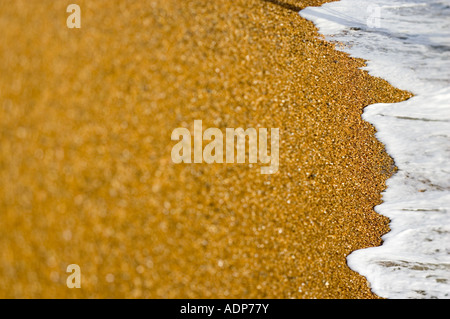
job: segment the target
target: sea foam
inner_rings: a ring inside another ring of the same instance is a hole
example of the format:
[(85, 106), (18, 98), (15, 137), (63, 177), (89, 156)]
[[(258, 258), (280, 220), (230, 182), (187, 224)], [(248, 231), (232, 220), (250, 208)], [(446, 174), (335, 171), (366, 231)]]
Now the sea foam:
[(355, 57), (367, 60), (366, 68), (371, 75), (383, 78), (398, 88), (412, 92), (416, 96), (404, 102), (392, 104), (374, 104), (365, 108), (363, 118), (374, 125), (377, 130), (377, 138), (384, 143), (399, 170), (387, 183), (387, 189), (383, 194), (383, 203), (375, 208), (377, 212), (390, 218), (391, 232), (383, 236), (382, 246), (355, 251), (347, 258), (349, 267), (368, 278), (374, 293), (386, 298), (450, 298), (450, 0), (431, 0), (427, 1), (409, 0), (343, 0), (326, 4), (321, 7), (308, 7), (300, 12), (301, 16), (314, 22), (328, 40), (343, 44), (335, 46)]

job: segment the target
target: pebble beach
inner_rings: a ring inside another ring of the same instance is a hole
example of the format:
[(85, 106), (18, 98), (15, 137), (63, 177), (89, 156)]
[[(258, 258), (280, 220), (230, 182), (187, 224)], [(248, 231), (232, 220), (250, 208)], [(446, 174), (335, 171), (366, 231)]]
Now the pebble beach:
[[(140, 1), (76, 1), (82, 11), (81, 29), (67, 29), (65, 1), (0, 1), (0, 55), (0, 298), (375, 298), (366, 279), (346, 266), (346, 257), (355, 250), (381, 245), (381, 236), (389, 231), (389, 220), (372, 209), (381, 203), (386, 180), (395, 172), (395, 164), (375, 136), (375, 128), (360, 117), (368, 104), (401, 102), (413, 96), (362, 70), (365, 61), (349, 57), (319, 35), (313, 23), (299, 16), (298, 11), (308, 6), (319, 6), (326, 1), (225, 0), (207, 1), (144, 0)], [(280, 128), (279, 168), (277, 174), (261, 175), (260, 164), (173, 164), (171, 132), (180, 126), (193, 130), (193, 121), (201, 119), (205, 128)], [(82, 289), (68, 289), (66, 267), (72, 263), (81, 266)]]

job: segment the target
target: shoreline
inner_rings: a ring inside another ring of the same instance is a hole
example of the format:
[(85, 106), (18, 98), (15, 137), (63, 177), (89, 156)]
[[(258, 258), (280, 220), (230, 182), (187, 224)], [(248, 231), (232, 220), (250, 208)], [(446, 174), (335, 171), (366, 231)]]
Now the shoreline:
[[(363, 277), (347, 268), (346, 258), (352, 251), (381, 244), (381, 236), (388, 231), (388, 220), (372, 209), (381, 202), (381, 193), (395, 166), (376, 137), (374, 127), (360, 118), (364, 107), (376, 103), (394, 103), (411, 96), (360, 69), (365, 63), (334, 49), (334, 45), (321, 39), (314, 24), (276, 2), (298, 7), (298, 1), (218, 1), (180, 5), (173, 1), (158, 1), (148, 4), (136, 3), (121, 5), (119, 1), (78, 1), (83, 13), (83, 27), (75, 32), (62, 27), (56, 16), (65, 12), (64, 4), (42, 1), (39, 5), (21, 1), (3, 9), (7, 15), (0, 23), (5, 35), (0, 44), (5, 52), (0, 68), (5, 74), (16, 75), (16, 81), (9, 77), (0, 78), (0, 91), (5, 92), (0, 120), (0, 181), (10, 186), (0, 197), (4, 217), (1, 224), (0, 296), (15, 298), (204, 298), (375, 298)], [(278, 174), (261, 176), (258, 165), (198, 164), (174, 165), (170, 159), (170, 132), (177, 127), (188, 127), (196, 119), (202, 119), (206, 128), (249, 127), (280, 128), (280, 164)], [(83, 288), (73, 292), (65, 287), (65, 266), (79, 263), (83, 274)], [(302, 6), (319, 5), (326, 1), (301, 1)], [(24, 41), (16, 41), (18, 29)]]
[[(348, 266), (370, 280), (372, 290), (381, 297), (392, 299), (414, 298), (425, 299), (445, 299), (449, 297), (448, 270), (446, 266), (449, 261), (444, 251), (448, 251), (450, 239), (445, 225), (448, 225), (449, 167), (446, 154), (449, 149), (450, 91), (448, 87), (450, 64), (448, 50), (435, 50), (448, 47), (450, 36), (445, 20), (450, 7), (439, 1), (432, 1), (417, 6), (405, 1), (392, 7), (384, 7), (382, 1), (356, 0), (344, 0), (303, 11), (301, 16), (312, 20), (324, 36), (346, 46), (339, 48), (353, 56), (368, 60), (366, 69), (371, 75), (381, 77), (396, 87), (413, 93), (413, 97), (400, 103), (370, 105), (364, 109), (363, 119), (374, 125), (378, 131), (376, 136), (382, 142), (398, 169), (395, 175), (387, 181), (388, 188), (383, 192), (383, 203), (375, 208), (376, 212), (389, 218), (391, 231), (383, 236), (383, 245), (354, 252), (347, 258)], [(370, 7), (382, 10), (382, 19), (373, 24), (348, 33), (344, 31), (361, 24), (371, 16)], [(433, 26), (424, 32), (420, 26), (431, 21)], [(402, 34), (401, 41), (395, 36), (400, 29)], [(346, 22), (339, 19), (344, 13), (347, 17)]]

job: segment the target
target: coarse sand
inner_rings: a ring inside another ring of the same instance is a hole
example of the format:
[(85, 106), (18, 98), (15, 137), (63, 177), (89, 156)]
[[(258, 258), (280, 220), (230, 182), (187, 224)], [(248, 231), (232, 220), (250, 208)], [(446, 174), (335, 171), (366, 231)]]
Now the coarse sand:
[[(346, 256), (354, 250), (381, 244), (381, 236), (388, 231), (388, 220), (372, 210), (380, 201), (386, 180), (396, 168), (375, 135), (374, 127), (361, 119), (362, 109), (369, 104), (399, 102), (412, 96), (361, 70), (364, 61), (350, 57), (320, 37), (313, 23), (301, 18), (297, 11), (309, 5), (320, 5), (326, 1), (213, 0), (95, 0), (80, 0), (82, 29), (67, 29), (66, 1), (9, 0), (0, 2), (0, 251), (0, 297), (17, 298), (375, 298), (364, 278), (347, 267)], [(261, 175), (260, 164), (174, 164), (171, 159), (171, 132), (178, 127), (192, 128), (194, 120), (202, 120), (204, 128), (280, 128), (280, 166), (277, 174)], [(66, 285), (68, 264), (79, 264), (82, 276), (82, 289), (69, 289)]]

